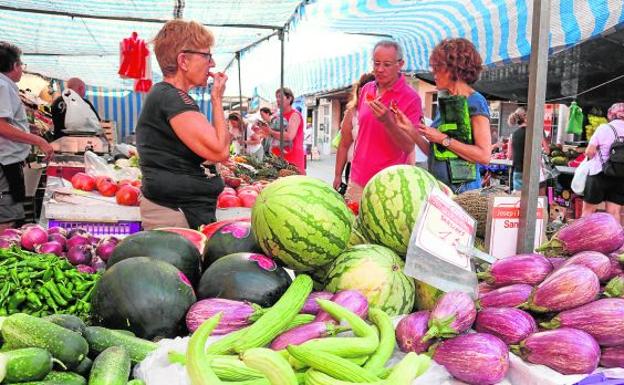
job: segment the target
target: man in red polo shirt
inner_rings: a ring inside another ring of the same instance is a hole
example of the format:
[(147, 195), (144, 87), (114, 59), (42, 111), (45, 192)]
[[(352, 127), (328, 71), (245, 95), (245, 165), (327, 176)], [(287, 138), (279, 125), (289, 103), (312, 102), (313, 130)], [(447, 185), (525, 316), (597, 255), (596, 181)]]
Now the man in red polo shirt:
[(414, 89), (407, 84), (405, 77), (400, 71), (404, 64), (402, 48), (395, 41), (384, 40), (377, 43), (373, 51), (373, 70), (375, 77), (375, 81), (366, 84), (361, 91), (358, 108), (359, 131), (352, 162), (351, 175), (345, 198), (351, 201), (360, 201), (363, 189), (368, 181), (378, 172), (390, 166), (409, 163), (409, 156), (418, 141), (426, 141), (421, 135), (414, 135), (416, 141), (396, 124), (395, 111), (400, 110), (411, 120), (414, 127), (418, 127), (422, 114), (421, 99)]

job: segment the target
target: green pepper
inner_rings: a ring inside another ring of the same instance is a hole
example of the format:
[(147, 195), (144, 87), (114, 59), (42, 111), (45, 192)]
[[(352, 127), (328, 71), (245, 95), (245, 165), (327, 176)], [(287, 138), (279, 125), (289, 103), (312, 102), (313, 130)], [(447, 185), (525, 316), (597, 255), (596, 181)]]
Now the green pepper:
[(10, 272), (11, 279), (13, 280), (16, 285), (19, 285), (19, 281), (20, 281), (18, 277), (17, 267), (15, 265), (12, 270)]
[(85, 282), (82, 282), (76, 283), (75, 287), (75, 291), (81, 293), (93, 286), (95, 285), (95, 282), (93, 281), (89, 281)]
[(7, 316), (8, 314), (8, 312), (6, 308), (5, 307), (1, 307), (0, 310), (0, 316)]
[(58, 267), (54, 267), (53, 269), (54, 273), (54, 277), (57, 282), (61, 282), (65, 281), (65, 275), (62, 270)]
[(60, 293), (58, 288), (54, 281), (49, 281), (44, 284), (44, 288), (49, 292), (56, 303), (61, 306), (67, 306), (67, 302)]
[(56, 312), (58, 308), (57, 309), (57, 305), (49, 292), (44, 285), (44, 286), (40, 288), (40, 292), (42, 295), (47, 305)]
[(66, 286), (61, 283), (57, 283), (57, 287), (62, 296), (67, 300), (69, 300), (73, 299), (73, 296), (71, 290), (69, 290)]
[(8, 306), (8, 310), (10, 314), (16, 313), (19, 312), (18, 306), (19, 307), (26, 299), (26, 295), (27, 294), (22, 291), (18, 291), (17, 293), (13, 294), (9, 300)]
[(21, 283), (22, 287), (30, 287), (31, 283), (32, 285), (32, 280), (29, 278), (25, 278), (21, 280)]
[(74, 283), (70, 281), (65, 284), (66, 289), (71, 292), (74, 288)]
[(71, 305), (67, 310), (68, 314), (74, 314), (76, 311), (76, 305)]
[(17, 276), (19, 280), (22, 280), (26, 278), (30, 278), (32, 274), (30, 271), (20, 271), (22, 272), (18, 273), (18, 276)]
[(42, 279), (44, 281), (49, 281), (53, 276), (53, 270), (50, 268), (48, 268), (44, 273)]
[(31, 304), (37, 309), (40, 309), (42, 306), (42, 304), (39, 298), (34, 292), (30, 291), (28, 291), (26, 297), (27, 301)]

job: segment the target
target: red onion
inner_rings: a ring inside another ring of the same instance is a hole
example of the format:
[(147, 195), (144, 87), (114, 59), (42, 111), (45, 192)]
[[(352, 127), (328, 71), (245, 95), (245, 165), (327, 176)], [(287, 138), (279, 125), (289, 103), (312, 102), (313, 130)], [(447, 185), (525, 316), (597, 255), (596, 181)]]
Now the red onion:
[(44, 243), (35, 247), (35, 249), (37, 253), (46, 254), (53, 254), (59, 256), (61, 256), (63, 249), (62, 245), (59, 243), (54, 241), (50, 241), (45, 243)]
[(40, 226), (35, 225), (30, 227), (25, 230), (21, 237), (21, 244), (22, 248), (32, 251), (34, 250), (36, 246), (44, 243), (48, 241), (48, 235), (46, 231)]
[(102, 272), (106, 270), (106, 262), (104, 262), (101, 258), (96, 255), (97, 256), (93, 256), (90, 265), (94, 270), (98, 272)]
[(73, 248), (77, 246), (85, 246), (90, 245), (90, 242), (88, 237), (84, 235), (75, 235), (68, 239), (66, 243), (66, 247), (68, 250)]
[(0, 237), (0, 249), (10, 248), (16, 244), (16, 243), (11, 240), (4, 237)]
[(66, 238), (67, 234), (67, 230), (61, 227), (55, 226), (56, 227), (52, 227), (47, 230), (49, 235), (52, 234), (59, 234)]
[(80, 264), (76, 266), (77, 270), (82, 273), (94, 274), (95, 272), (95, 270), (90, 266), (82, 264)]
[(65, 236), (59, 233), (52, 233), (48, 235), (48, 241), (53, 241), (58, 243), (61, 244), (62, 248), (65, 249), (66, 247), (66, 240)]
[(5, 236), (1, 236), (1, 238), (5, 239), (15, 244), (20, 244), (21, 242), (21, 236), (11, 235), (3, 235)]
[(70, 248), (67, 252), (67, 258), (71, 264), (76, 265), (84, 264), (85, 265), (89, 265), (93, 256), (93, 252), (91, 246), (80, 245)]
[(399, 348), (403, 352), (409, 352), (422, 353), (426, 351), (433, 341), (422, 341), (428, 329), (428, 324), (430, 315), (429, 311), (424, 310), (413, 313), (406, 316), (399, 322), (396, 328), (396, 337)]
[(89, 237), (90, 234), (84, 229), (82, 228), (75, 228), (68, 231), (67, 237), (68, 239), (71, 238), (76, 235), (83, 235), (87, 237)]
[(335, 295), (330, 292), (321, 291), (317, 292), (312, 292), (308, 297), (300, 313), (311, 314), (315, 315), (321, 310), (316, 300), (318, 298), (330, 300)]
[(4, 229), (0, 234), (1, 237), (17, 237), (17, 238), (21, 237), (22, 232), (20, 230), (12, 228), (6, 228), (8, 229)]
[(103, 261), (107, 262), (112, 254), (117, 244), (113, 239), (109, 238), (103, 238), (99, 244), (96, 249), (96, 253)]
[(90, 244), (95, 247), (100, 243), (101, 239), (101, 238), (94, 236), (90, 236), (89, 239)]
[[(366, 297), (359, 292), (354, 290), (343, 290), (335, 294), (331, 299), (331, 301), (351, 311), (364, 319), (367, 317), (368, 311), (368, 301)], [(317, 315), (314, 321), (316, 322), (321, 321), (335, 321), (326, 311), (320, 311)]]

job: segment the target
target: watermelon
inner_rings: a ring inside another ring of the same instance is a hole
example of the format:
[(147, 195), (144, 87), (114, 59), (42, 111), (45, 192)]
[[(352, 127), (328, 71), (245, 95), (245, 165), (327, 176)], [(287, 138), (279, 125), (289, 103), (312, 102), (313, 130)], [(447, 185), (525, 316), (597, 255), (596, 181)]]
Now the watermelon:
[(207, 268), (218, 259), (230, 254), (240, 252), (263, 253), (257, 242), (249, 221), (225, 221), (212, 235), (208, 240), (206, 250), (203, 266), (203, 270)]
[(361, 219), (366, 235), (371, 243), (386, 246), (402, 256), (406, 254), (408, 245), (412, 230), (420, 215), (430, 192), (434, 188), (438, 188), (438, 181), (424, 169), (415, 166), (400, 165), (387, 168), (376, 174), (366, 185), (363, 192), (360, 208)]
[(331, 265), (326, 277), (327, 285), (325, 289), (332, 292), (343, 290), (356, 290), (366, 296), (371, 306), (380, 308), (390, 315), (399, 315), (411, 312), (414, 306), (415, 296), (415, 286), (414, 279), (405, 275), (403, 271), (404, 261), (390, 249), (379, 245), (364, 244), (352, 247), (343, 252)]
[(277, 301), (288, 288), (292, 280), (286, 271), (275, 263), (272, 259), (262, 254), (252, 253), (235, 253), (219, 259), (212, 264), (203, 274), (199, 284), (197, 294), (199, 299), (210, 298), (222, 298), (231, 300), (252, 302), (263, 307), (270, 307)]
[(289, 176), (277, 180), (269, 185), (260, 193), (252, 210), (252, 228), (263, 251), (269, 256), (281, 261), (286, 267), (298, 271), (309, 271), (327, 264), (334, 260), (347, 246), (353, 221), (353, 215), (344, 202), (342, 198), (331, 186), (320, 180), (305, 176)]
[(424, 282), (415, 279), (416, 294), (415, 303), (417, 310), (433, 310), (436, 304), (438, 299), (444, 294), (444, 292)]
[(108, 328), (130, 330), (138, 337), (149, 339), (157, 337), (175, 337), (185, 332), (185, 316), (187, 311), (196, 300), (193, 289), (184, 275), (172, 265), (166, 262), (145, 257), (136, 257), (119, 262), (107, 270), (102, 276), (94, 288), (91, 301), (92, 307), (91, 315), (95, 323)]
[(178, 234), (166, 231), (154, 230), (149, 231), (144, 231), (133, 234), (125, 238), (118, 244), (107, 262), (108, 268), (125, 259), (137, 257), (148, 257), (164, 261), (170, 263), (181, 271), (190, 281), (195, 287), (201, 276), (201, 256), (197, 248), (189, 241), (184, 237)]
[(251, 219), (247, 217), (242, 217), (234, 219), (226, 219), (211, 223), (200, 226), (199, 231), (203, 233), (209, 240), (212, 236), (219, 228), (228, 223), (232, 223), (240, 221), (245, 221), (250, 223)]
[(349, 240), (348, 245), (349, 247), (361, 244), (365, 244), (370, 243), (367, 238), (365, 234), (365, 230), (362, 225), (361, 220), (359, 216), (357, 216), (354, 222), (351, 234)]
[(182, 236), (192, 243), (199, 251), (200, 255), (204, 255), (207, 245), (208, 237), (199, 231), (187, 228), (169, 227), (155, 229), (157, 230), (170, 232), (178, 234)]

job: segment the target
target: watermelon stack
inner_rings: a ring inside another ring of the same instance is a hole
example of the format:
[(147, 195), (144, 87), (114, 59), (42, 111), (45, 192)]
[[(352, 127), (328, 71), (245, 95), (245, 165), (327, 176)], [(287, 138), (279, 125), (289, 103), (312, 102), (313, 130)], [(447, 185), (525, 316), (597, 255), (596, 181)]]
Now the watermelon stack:
[(336, 259), (330, 266), (326, 278), (327, 283), (326, 290), (334, 292), (342, 290), (356, 290), (366, 296), (371, 306), (380, 308), (390, 315), (396, 315), (408, 313), (413, 309), (415, 298), (415, 281), (403, 273), (404, 263), (400, 257), (391, 250), (383, 246), (368, 244), (363, 244), (349, 248)]
[(273, 182), (260, 193), (252, 210), (252, 228), (261, 247), (265, 254), (282, 262), (287, 267), (300, 272), (310, 271), (328, 264), (334, 260), (347, 246), (354, 220), (353, 215), (345, 204), (341, 196), (327, 184), (319, 180), (305, 176), (288, 176)]
[(399, 165), (384, 169), (373, 177), (364, 188), (360, 209), (361, 220), (367, 237), (373, 243), (385, 246), (402, 256), (406, 254), (408, 245), (412, 230), (419, 217), (426, 202), (428, 196), (432, 189), (439, 188), (437, 180), (425, 170), (419, 167), (404, 165)]

